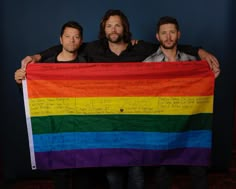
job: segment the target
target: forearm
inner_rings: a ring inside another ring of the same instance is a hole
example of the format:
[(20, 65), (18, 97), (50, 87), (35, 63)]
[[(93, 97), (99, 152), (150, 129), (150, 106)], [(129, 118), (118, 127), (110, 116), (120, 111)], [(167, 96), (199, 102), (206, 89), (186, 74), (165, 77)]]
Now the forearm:
[(194, 47), (190, 45), (178, 45), (178, 49), (183, 52), (187, 54), (189, 54), (193, 56), (198, 57), (199, 55), (198, 56), (198, 52), (200, 48), (201, 47)]
[(44, 60), (49, 58), (50, 57), (55, 55), (62, 51), (62, 47), (61, 45), (57, 45), (52, 47), (51, 47), (45, 50), (38, 53), (39, 54), (41, 58), (40, 61), (44, 61)]
[(212, 54), (208, 52), (203, 49), (199, 49), (198, 53), (200, 58), (200, 59), (205, 60), (207, 61), (210, 68), (213, 72), (215, 76), (216, 79), (219, 76), (220, 72), (220, 65), (218, 59)]

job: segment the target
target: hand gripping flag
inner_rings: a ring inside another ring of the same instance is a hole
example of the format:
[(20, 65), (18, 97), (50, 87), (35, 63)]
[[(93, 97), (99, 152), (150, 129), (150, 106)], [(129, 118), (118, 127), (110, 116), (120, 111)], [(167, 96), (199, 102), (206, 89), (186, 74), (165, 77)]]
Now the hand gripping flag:
[(27, 68), (27, 78), (23, 83), (24, 98), (27, 124), (31, 159), (32, 169), (55, 169), (89, 167), (134, 166), (169, 165), (198, 165), (205, 166), (209, 165), (211, 146), (214, 87), (214, 77), (206, 62), (199, 61), (191, 62), (159, 63), (77, 63), (69, 64), (45, 63), (29, 64)]

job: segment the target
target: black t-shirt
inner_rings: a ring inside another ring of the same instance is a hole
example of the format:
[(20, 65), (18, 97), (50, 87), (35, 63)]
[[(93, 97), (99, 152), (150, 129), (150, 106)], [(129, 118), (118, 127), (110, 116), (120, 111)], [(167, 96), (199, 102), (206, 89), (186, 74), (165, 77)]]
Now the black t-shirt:
[(84, 56), (80, 55), (77, 56), (74, 60), (66, 61), (59, 61), (58, 62), (57, 57), (59, 53), (56, 54), (47, 58), (45, 58), (41, 60), (43, 64), (44, 63), (76, 63), (87, 62), (87, 60)]
[(88, 62), (141, 62), (148, 56), (156, 51), (158, 46), (151, 43), (148, 43), (143, 41), (139, 41), (138, 44), (134, 45), (133, 46), (130, 42), (128, 45), (126, 49), (119, 55), (117, 55), (111, 51), (106, 40), (98, 40), (87, 44), (84, 50), (88, 60)]

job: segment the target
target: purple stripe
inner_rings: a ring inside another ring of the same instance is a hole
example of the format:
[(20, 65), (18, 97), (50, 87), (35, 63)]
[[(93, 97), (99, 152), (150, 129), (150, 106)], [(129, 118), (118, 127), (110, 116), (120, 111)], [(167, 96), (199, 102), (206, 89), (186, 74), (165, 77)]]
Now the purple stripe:
[(151, 150), (113, 149), (105, 149), (83, 150), (75, 150), (52, 152), (39, 152), (35, 153), (37, 169), (59, 169), (68, 168), (91, 167), (95, 167), (128, 166), (136, 166), (169, 165), (192, 165), (207, 166), (209, 165), (211, 149), (195, 148), (189, 148), (187, 149), (161, 150)]

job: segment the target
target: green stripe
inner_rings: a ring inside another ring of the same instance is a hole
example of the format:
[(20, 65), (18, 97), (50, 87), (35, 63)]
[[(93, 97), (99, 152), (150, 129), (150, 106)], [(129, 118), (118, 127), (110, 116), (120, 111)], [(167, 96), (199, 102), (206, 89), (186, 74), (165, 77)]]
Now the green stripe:
[(134, 131), (157, 132), (179, 132), (191, 130), (206, 130), (211, 129), (212, 121), (212, 114), (199, 114), (195, 115), (187, 116), (180, 115), (176, 116), (164, 115), (159, 116), (157, 115), (102, 115), (80, 115), (72, 116), (74, 115), (61, 116), (35, 117), (31, 118), (33, 131), (33, 134), (53, 133), (66, 132), (92, 132), (115, 131)]

